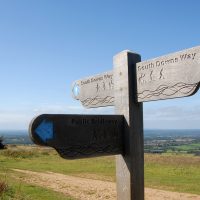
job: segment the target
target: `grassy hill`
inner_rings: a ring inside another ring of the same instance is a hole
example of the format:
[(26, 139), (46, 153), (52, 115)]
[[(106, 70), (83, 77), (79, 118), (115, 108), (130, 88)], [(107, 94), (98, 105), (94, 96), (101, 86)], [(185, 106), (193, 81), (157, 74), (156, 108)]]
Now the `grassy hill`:
[[(22, 175), (11, 169), (21, 169), (42, 172), (50, 171), (80, 177), (85, 177), (87, 178), (111, 181), (115, 181), (115, 158), (114, 156), (75, 160), (65, 160), (59, 157), (53, 149), (49, 148), (44, 148), (33, 146), (9, 146), (8, 150), (0, 150), (0, 194), (2, 200), (14, 199), (17, 200), (41, 200), (45, 199), (54, 200), (58, 199), (60, 200), (65, 199), (72, 200), (72, 197), (67, 197), (62, 194), (58, 193), (29, 184), (23, 182), (16, 178)], [(156, 188), (174, 191), (200, 194), (200, 157), (187, 154), (173, 155), (175, 154), (163, 154), (159, 155), (151, 154), (145, 154), (145, 183), (146, 187)]]

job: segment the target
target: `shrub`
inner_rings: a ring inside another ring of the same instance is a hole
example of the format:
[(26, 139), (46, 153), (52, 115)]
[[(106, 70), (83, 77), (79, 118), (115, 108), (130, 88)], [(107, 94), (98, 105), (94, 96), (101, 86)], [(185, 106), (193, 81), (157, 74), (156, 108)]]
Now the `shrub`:
[(0, 198), (2, 196), (4, 192), (8, 189), (8, 185), (3, 181), (0, 180)]
[(10, 149), (7, 149), (3, 151), (2, 150), (1, 155), (8, 157), (15, 158), (28, 158), (37, 157), (37, 156), (33, 151), (19, 150), (18, 149), (14, 150)]
[(3, 137), (0, 137), (0, 149), (5, 149), (5, 145), (3, 143)]

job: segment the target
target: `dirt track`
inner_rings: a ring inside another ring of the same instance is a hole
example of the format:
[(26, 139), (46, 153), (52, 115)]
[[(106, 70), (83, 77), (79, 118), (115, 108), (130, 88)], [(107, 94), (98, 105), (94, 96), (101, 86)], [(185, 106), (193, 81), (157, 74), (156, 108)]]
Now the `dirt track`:
[[(116, 200), (116, 184), (112, 182), (106, 181), (95, 180), (65, 175), (57, 173), (48, 172), (44, 173), (40, 172), (36, 172), (25, 170), (13, 169), (14, 171), (19, 172), (24, 174), (25, 176), (19, 178), (22, 180), (22, 181), (36, 185), (51, 189), (55, 191), (60, 192), (75, 198), (79, 200)], [(145, 200), (200, 200), (200, 196), (195, 195), (191, 194), (172, 192), (160, 190), (155, 189), (145, 188)]]

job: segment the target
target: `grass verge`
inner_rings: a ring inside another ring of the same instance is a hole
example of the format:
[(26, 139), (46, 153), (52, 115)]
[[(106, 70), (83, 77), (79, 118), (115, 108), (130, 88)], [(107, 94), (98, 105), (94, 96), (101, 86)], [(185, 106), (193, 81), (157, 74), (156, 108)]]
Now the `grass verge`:
[[(113, 156), (95, 158), (75, 160), (65, 160), (59, 157), (53, 149), (36, 147), (20, 146), (14, 148), (10, 148), (6, 150), (0, 151), (0, 173), (7, 175), (9, 189), (11, 188), (10, 193), (18, 194), (26, 196), (19, 199), (34, 199), (38, 200), (49, 199), (51, 198), (46, 196), (51, 190), (45, 190), (35, 186), (29, 185), (12, 179), (13, 168), (20, 169), (45, 172), (50, 171), (70, 175), (89, 178), (102, 180), (115, 181), (115, 157)], [(200, 195), (200, 157), (186, 154), (175, 155), (169, 154), (156, 155), (154, 154), (145, 154), (145, 187), (157, 188), (174, 191), (198, 194)], [(51, 191), (51, 196), (56, 195), (51, 199), (58, 200), (56, 199), (62, 200), (62, 197), (55, 197), (59, 194)], [(67, 197), (63, 198), (67, 200)], [(9, 190), (7, 192), (9, 195)]]

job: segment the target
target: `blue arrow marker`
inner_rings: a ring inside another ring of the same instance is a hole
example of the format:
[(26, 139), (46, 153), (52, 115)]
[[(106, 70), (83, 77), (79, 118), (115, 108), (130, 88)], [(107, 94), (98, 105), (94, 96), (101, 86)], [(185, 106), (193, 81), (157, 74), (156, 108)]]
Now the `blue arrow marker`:
[(53, 139), (53, 123), (45, 120), (43, 120), (36, 129), (35, 132), (40, 138), (43, 142), (47, 142), (47, 140), (52, 139)]

